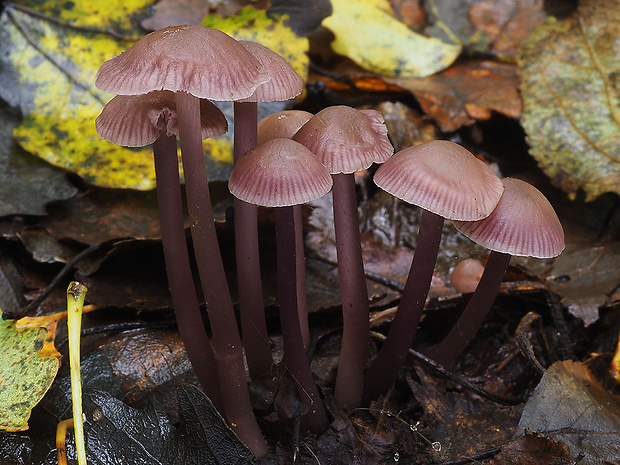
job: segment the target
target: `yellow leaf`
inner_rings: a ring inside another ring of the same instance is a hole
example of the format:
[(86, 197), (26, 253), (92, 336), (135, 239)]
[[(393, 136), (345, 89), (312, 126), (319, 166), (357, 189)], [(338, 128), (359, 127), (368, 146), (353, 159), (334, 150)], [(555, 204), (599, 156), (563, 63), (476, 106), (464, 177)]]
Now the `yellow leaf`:
[(203, 25), (223, 31), (238, 40), (247, 40), (259, 43), (271, 49), (287, 60), (291, 66), (305, 81), (307, 77), (309, 60), (307, 53), (309, 46), (308, 38), (298, 36), (286, 23), (289, 15), (275, 15), (268, 16), (266, 12), (257, 10), (252, 7), (244, 7), (236, 16), (228, 18), (222, 18), (215, 15), (211, 15), (204, 18)]
[(404, 24), (393, 17), (389, 0), (332, 0), (333, 14), (322, 21), (322, 25), (332, 31), (336, 37), (331, 46), (335, 52), (348, 57), (367, 70), (388, 76), (407, 77), (421, 77), (433, 74), (450, 66), (461, 52), (461, 46), (448, 44), (437, 39), (425, 37), (412, 31)]

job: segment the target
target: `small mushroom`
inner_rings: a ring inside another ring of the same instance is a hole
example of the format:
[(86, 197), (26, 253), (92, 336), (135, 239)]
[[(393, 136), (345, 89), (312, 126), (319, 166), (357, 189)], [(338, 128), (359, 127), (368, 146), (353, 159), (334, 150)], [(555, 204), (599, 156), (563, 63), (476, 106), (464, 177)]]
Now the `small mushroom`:
[[(235, 240), (239, 305), (241, 317), (242, 331), (249, 371), (252, 377), (269, 374), (273, 363), (264, 313), (262, 285), (258, 241), (257, 209), (255, 205), (248, 204), (236, 198), (234, 202)], [(300, 94), (303, 89), (304, 83), (300, 76), (295, 72), (284, 58), (261, 44), (247, 41), (238, 42), (259, 62), (269, 76), (268, 80), (257, 87), (249, 98), (234, 100), (234, 157), (235, 163), (249, 150), (256, 146), (257, 134), (257, 102), (280, 101), (291, 99)]]
[(200, 98), (215, 100), (237, 100), (249, 97), (259, 85), (270, 79), (260, 63), (236, 40), (220, 31), (202, 26), (182, 25), (165, 28), (146, 35), (127, 50), (102, 64), (97, 74), (95, 84), (101, 90), (124, 95), (142, 94), (155, 90), (169, 90), (175, 93), (179, 134), (192, 236), (198, 270), (212, 330), (225, 416), (235, 431), (257, 456), (264, 457), (269, 451), (258, 427), (249, 398), (241, 341), (216, 235), (200, 133)]
[(560, 254), (564, 248), (564, 234), (562, 226), (553, 208), (543, 194), (530, 184), (515, 178), (504, 178), (503, 182), (505, 190), (497, 206), (489, 216), (479, 221), (452, 221), (458, 230), (475, 242), (491, 250), (490, 256), (481, 279), (474, 293), (456, 323), (448, 334), (441, 342), (425, 351), (431, 357), (439, 363), (451, 363), (466, 347), (473, 338), (490, 310), (495, 298), (512, 255), (540, 258), (551, 258)]
[(498, 203), (503, 190), (502, 182), (485, 163), (477, 159), (468, 150), (452, 142), (438, 140), (403, 149), (378, 168), (374, 178), (376, 185), (398, 198), (422, 208), (422, 212), (416, 248), (409, 275), (395, 316), (384, 344), (366, 372), (364, 401), (368, 402), (386, 391), (395, 381), (413, 341), (429, 290), (441, 238), (444, 219), (459, 220), (479, 220), (489, 215)]
[[(178, 133), (175, 97), (172, 91), (154, 91), (146, 94), (131, 96), (117, 96), (108, 102), (95, 122), (96, 131), (103, 139), (116, 144), (131, 147), (137, 147), (153, 144), (160, 224), (167, 276), (178, 326), (192, 366), (204, 390), (218, 408), (222, 408), (216, 363), (202, 319), (191, 270), (184, 227), (181, 188), (179, 179), (176, 137)], [(222, 111), (203, 98), (200, 102), (201, 110), (201, 134), (203, 138), (214, 137), (226, 133), (227, 123)]]
[[(307, 299), (305, 286), (306, 280), (305, 250), (304, 246), (302, 205), (293, 205), (295, 226), (297, 285), (297, 305), (303, 346), (307, 351), (310, 341), (310, 333), (308, 320)], [(258, 145), (271, 139), (284, 138), (290, 139), (313, 115), (308, 112), (300, 110), (285, 110), (268, 116), (259, 121), (257, 128), (257, 139)]]
[(473, 293), (475, 290), (479, 282), (484, 271), (484, 267), (480, 261), (470, 258), (468, 258), (461, 261), (455, 266), (450, 275), (450, 285), (456, 290), (461, 293)]
[(229, 179), (229, 189), (234, 196), (251, 204), (275, 208), (277, 256), (277, 283), (281, 325), (286, 365), (297, 388), (300, 398), (309, 407), (308, 422), (310, 431), (316, 434), (323, 432), (327, 425), (327, 417), (302, 344), (297, 303), (297, 286), (295, 233), (293, 206), (317, 199), (328, 192), (332, 186), (332, 181), (326, 169), (310, 151), (302, 145), (289, 139), (273, 139), (255, 147), (244, 155), (236, 164)]
[(354, 172), (367, 169), (374, 163), (382, 163), (393, 155), (394, 150), (387, 137), (387, 130), (381, 114), (373, 110), (358, 110), (345, 106), (332, 106), (321, 111), (309, 120), (292, 138), (308, 147), (327, 168), (334, 181), (333, 196), (334, 222), (339, 276), (343, 315), (343, 336), (334, 397), (344, 406), (350, 409), (357, 408), (361, 404), (364, 372), (368, 356), (369, 334), (369, 306), (360, 239), (358, 207), (356, 194)]

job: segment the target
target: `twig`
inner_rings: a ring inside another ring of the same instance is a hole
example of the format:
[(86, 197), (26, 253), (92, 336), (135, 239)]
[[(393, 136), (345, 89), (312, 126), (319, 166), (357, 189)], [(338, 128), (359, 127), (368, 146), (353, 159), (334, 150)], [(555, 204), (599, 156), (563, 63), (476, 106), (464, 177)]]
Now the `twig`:
[(19, 314), (24, 315), (37, 308), (49, 295), (59, 283), (80, 260), (101, 248), (101, 245), (93, 245), (75, 255), (70, 261), (68, 261), (58, 274), (53, 278), (48, 286), (31, 302), (20, 310), (19, 309)]
[[(506, 406), (518, 405), (524, 403), (526, 399), (527, 393), (520, 397), (516, 398), (503, 397), (480, 388), (464, 378), (451, 372), (441, 365), (421, 353), (409, 348), (409, 354), (423, 364), (431, 368), (446, 378), (461, 385), (467, 389), (481, 396), (501, 405), (508, 405)], [(386, 338), (383, 334), (371, 331), (371, 336), (383, 342)]]

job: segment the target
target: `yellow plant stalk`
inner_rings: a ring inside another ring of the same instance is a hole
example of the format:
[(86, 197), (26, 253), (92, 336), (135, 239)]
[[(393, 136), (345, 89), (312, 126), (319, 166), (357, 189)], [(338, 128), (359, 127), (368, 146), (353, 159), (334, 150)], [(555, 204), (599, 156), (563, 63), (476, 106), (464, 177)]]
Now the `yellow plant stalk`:
[(615, 354), (612, 361), (611, 368), (611, 373), (616, 382), (620, 383), (620, 337), (619, 337), (617, 346)]
[(80, 345), (81, 323), (84, 300), (88, 288), (78, 282), (71, 282), (67, 290), (67, 312), (69, 344), (69, 356), (71, 379), (72, 401), (72, 407), (74, 423), (74, 432), (77, 455), (79, 465), (87, 465), (84, 440), (82, 409), (82, 398), (80, 368)]

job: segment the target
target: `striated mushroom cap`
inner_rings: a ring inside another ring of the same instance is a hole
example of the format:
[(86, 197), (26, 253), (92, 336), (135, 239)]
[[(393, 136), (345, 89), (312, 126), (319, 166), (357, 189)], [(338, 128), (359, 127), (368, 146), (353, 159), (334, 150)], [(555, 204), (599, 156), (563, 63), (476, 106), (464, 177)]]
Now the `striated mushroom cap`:
[(250, 97), (238, 101), (243, 102), (258, 102), (281, 101), (292, 99), (297, 96), (302, 92), (304, 85), (303, 79), (295, 72), (287, 61), (277, 53), (266, 47), (258, 43), (249, 41), (238, 41), (267, 71), (270, 79), (257, 87), (254, 92)]
[(455, 227), (462, 233), (473, 241), (491, 250), (517, 256), (529, 256), (539, 258), (551, 258), (560, 254), (565, 246), (563, 228), (552, 206), (543, 194), (533, 186), (526, 182), (512, 178), (504, 178), (503, 182), (505, 190), (498, 204), (492, 213), (484, 220), (467, 222), (453, 221)]
[(322, 110), (313, 117), (294, 135), (293, 140), (300, 142), (312, 151), (327, 168), (331, 174), (345, 173), (347, 174), (366, 169), (374, 163), (383, 163), (392, 156), (394, 150), (387, 137), (387, 129), (382, 115), (374, 110), (359, 110), (346, 106), (333, 106)]
[[(109, 101), (96, 119), (95, 124), (96, 131), (103, 139), (116, 144), (131, 147), (139, 147), (151, 144), (162, 134), (178, 136), (176, 105), (175, 94), (170, 91), (155, 91), (145, 94), (132, 96), (120, 95)], [(206, 99), (200, 99), (201, 135), (202, 139), (219, 136), (227, 132), (227, 121), (221, 110)]]
[(379, 167), (374, 176), (375, 184), (387, 192), (404, 201), (413, 204), (450, 220), (479, 220), (489, 215), (497, 204), (503, 191), (502, 181), (485, 163), (479, 160), (470, 152), (459, 145), (449, 141), (438, 140), (406, 148), (400, 151)]
[(291, 206), (305, 203), (316, 199), (328, 193), (332, 186), (331, 176), (317, 158), (304, 146), (290, 139), (281, 138), (268, 141), (247, 152), (236, 164), (229, 179), (229, 190), (236, 197), (246, 202), (256, 205), (272, 207)]
[(124, 95), (135, 95), (157, 90), (184, 91), (197, 97), (223, 101), (237, 100), (249, 97), (259, 85), (269, 80), (269, 75), (259, 62), (237, 41), (221, 31), (201, 26), (189, 25), (182, 25), (165, 28), (151, 33), (142, 38), (127, 50), (103, 63), (97, 73), (95, 84), (99, 89), (112, 93)]
[(259, 121), (257, 127), (257, 145), (272, 139), (279, 138), (292, 138), (295, 134), (309, 119), (313, 117), (312, 113), (300, 110), (284, 110), (268, 116)]

